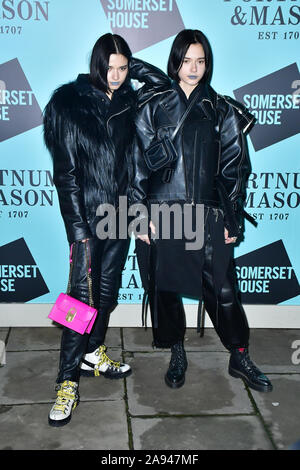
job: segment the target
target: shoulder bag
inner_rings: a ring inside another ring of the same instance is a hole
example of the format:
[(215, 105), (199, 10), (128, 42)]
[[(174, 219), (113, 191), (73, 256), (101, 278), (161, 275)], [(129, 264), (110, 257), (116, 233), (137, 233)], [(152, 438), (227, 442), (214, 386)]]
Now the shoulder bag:
[(89, 305), (86, 304), (70, 296), (72, 272), (73, 268), (72, 253), (73, 244), (71, 245), (70, 254), (70, 267), (68, 284), (67, 293), (61, 293), (58, 297), (53, 307), (48, 316), (52, 320), (83, 335), (85, 333), (90, 333), (97, 315), (97, 309), (94, 308), (93, 303), (92, 292), (91, 269), (90, 263), (88, 260), (87, 246), (88, 242), (85, 242), (86, 265), (87, 271), (87, 278), (89, 294)]

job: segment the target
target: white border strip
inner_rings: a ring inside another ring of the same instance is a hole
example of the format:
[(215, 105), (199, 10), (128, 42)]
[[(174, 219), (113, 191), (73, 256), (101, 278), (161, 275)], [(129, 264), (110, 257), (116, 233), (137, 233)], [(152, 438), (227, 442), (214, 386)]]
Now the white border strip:
[[(253, 305), (244, 305), (250, 328), (282, 328), (286, 329), (291, 328), (295, 329), (300, 328), (300, 306)], [(51, 320), (47, 318), (53, 304), (27, 304), (15, 303), (6, 304), (0, 303), (0, 327), (48, 327), (53, 325)], [(110, 322), (110, 327), (141, 327), (141, 304), (120, 304), (111, 315)], [(197, 312), (198, 304), (190, 305), (185, 305), (187, 327), (196, 327)], [(205, 327), (212, 327), (212, 324), (207, 313), (205, 319)], [(148, 325), (151, 325), (149, 308), (148, 310)]]

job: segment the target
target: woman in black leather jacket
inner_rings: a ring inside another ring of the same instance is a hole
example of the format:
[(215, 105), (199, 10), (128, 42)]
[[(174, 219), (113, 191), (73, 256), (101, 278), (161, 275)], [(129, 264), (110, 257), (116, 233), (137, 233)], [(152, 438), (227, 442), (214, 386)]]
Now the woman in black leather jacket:
[[(79, 401), (78, 385), (80, 375), (105, 377), (113, 379), (123, 378), (131, 373), (129, 365), (113, 361), (107, 356), (104, 341), (111, 311), (116, 307), (121, 274), (126, 259), (130, 239), (97, 238), (96, 227), (100, 218), (95, 214), (99, 204), (110, 203), (117, 209), (120, 196), (127, 196), (128, 184), (132, 176), (132, 144), (136, 106), (136, 94), (130, 84), (130, 77), (146, 83), (151, 93), (165, 84), (169, 85), (169, 79), (158, 69), (131, 57), (131, 51), (123, 38), (109, 33), (99, 38), (93, 49), (90, 62), (90, 74), (80, 74), (75, 81), (62, 86), (55, 91), (45, 109), (44, 122), (44, 132), (45, 142), (53, 158), (54, 181), (58, 194), (61, 213), (65, 224), (68, 241), (72, 249), (73, 267), (69, 295), (87, 304), (92, 302), (99, 312), (91, 333), (82, 335), (68, 328), (63, 328), (59, 369), (57, 380), (57, 399), (49, 414), (49, 425), (61, 426), (70, 421), (72, 411)], [(89, 291), (87, 267), (90, 263), (91, 270), (91, 286)]]
[[(183, 30), (174, 40), (168, 63), (168, 74), (174, 80), (171, 87), (155, 94), (150, 99), (141, 92), (137, 121), (137, 135), (134, 154), (134, 180), (131, 197), (131, 202), (144, 204), (146, 215), (156, 206), (163, 203), (165, 208), (177, 205), (182, 211), (189, 208), (192, 232), (196, 233), (200, 226), (204, 243), (196, 249), (186, 249), (187, 236), (179, 237), (175, 231), (183, 227), (176, 217), (168, 219), (163, 211), (150, 224), (152, 234), (138, 236), (136, 244), (142, 279), (149, 298), (155, 347), (171, 347), (172, 354), (165, 381), (169, 387), (178, 388), (184, 384), (187, 361), (183, 344), (185, 329), (185, 315), (181, 296), (196, 297), (202, 301), (223, 344), (230, 352), (229, 374), (244, 379), (249, 386), (260, 391), (272, 391), (272, 386), (268, 378), (260, 372), (250, 359), (248, 352), (249, 330), (245, 314), (239, 300), (233, 262), (233, 245), (241, 234), (245, 185), (250, 169), (245, 138), (245, 133), (254, 119), (243, 105), (226, 96), (219, 95), (209, 86), (212, 70), (212, 55), (209, 43), (204, 34), (197, 30)], [(162, 155), (171, 155), (171, 163), (152, 169)], [(171, 134), (188, 108), (188, 113), (174, 139)], [(164, 238), (162, 224), (170, 219), (170, 236)], [(160, 141), (164, 141), (165, 153), (161, 151)], [(201, 324), (198, 316), (198, 332)]]

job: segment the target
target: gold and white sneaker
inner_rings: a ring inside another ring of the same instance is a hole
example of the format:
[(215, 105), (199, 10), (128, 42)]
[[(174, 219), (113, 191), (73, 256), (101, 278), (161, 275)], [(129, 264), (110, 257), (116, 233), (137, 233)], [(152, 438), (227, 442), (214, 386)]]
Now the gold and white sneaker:
[(114, 361), (107, 356), (106, 353), (107, 347), (104, 345), (100, 345), (94, 352), (86, 354), (83, 359), (81, 365), (80, 371), (81, 375), (90, 377), (102, 375), (107, 378), (112, 379), (118, 379), (126, 377), (130, 375), (132, 371), (129, 365)]
[(49, 425), (56, 427), (62, 426), (66, 424), (71, 420), (72, 412), (76, 407), (79, 403), (78, 383), (67, 380), (60, 384), (56, 387), (57, 397), (55, 403), (52, 407), (49, 414), (48, 419)]

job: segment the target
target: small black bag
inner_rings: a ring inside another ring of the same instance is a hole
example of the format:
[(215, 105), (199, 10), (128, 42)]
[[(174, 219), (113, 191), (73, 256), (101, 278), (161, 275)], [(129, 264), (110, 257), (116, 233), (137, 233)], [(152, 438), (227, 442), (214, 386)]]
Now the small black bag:
[(156, 171), (164, 167), (169, 166), (173, 163), (178, 159), (178, 155), (176, 150), (173, 144), (174, 139), (184, 122), (192, 107), (198, 97), (200, 93), (199, 91), (194, 97), (185, 111), (177, 125), (170, 139), (167, 135), (162, 139), (153, 143), (148, 149), (144, 151), (144, 156), (146, 164), (151, 171)]
[(177, 160), (178, 156), (175, 148), (172, 142), (169, 137), (164, 137), (163, 139), (154, 143), (149, 149), (144, 152), (144, 156), (146, 164), (151, 171), (156, 171), (172, 163)]

